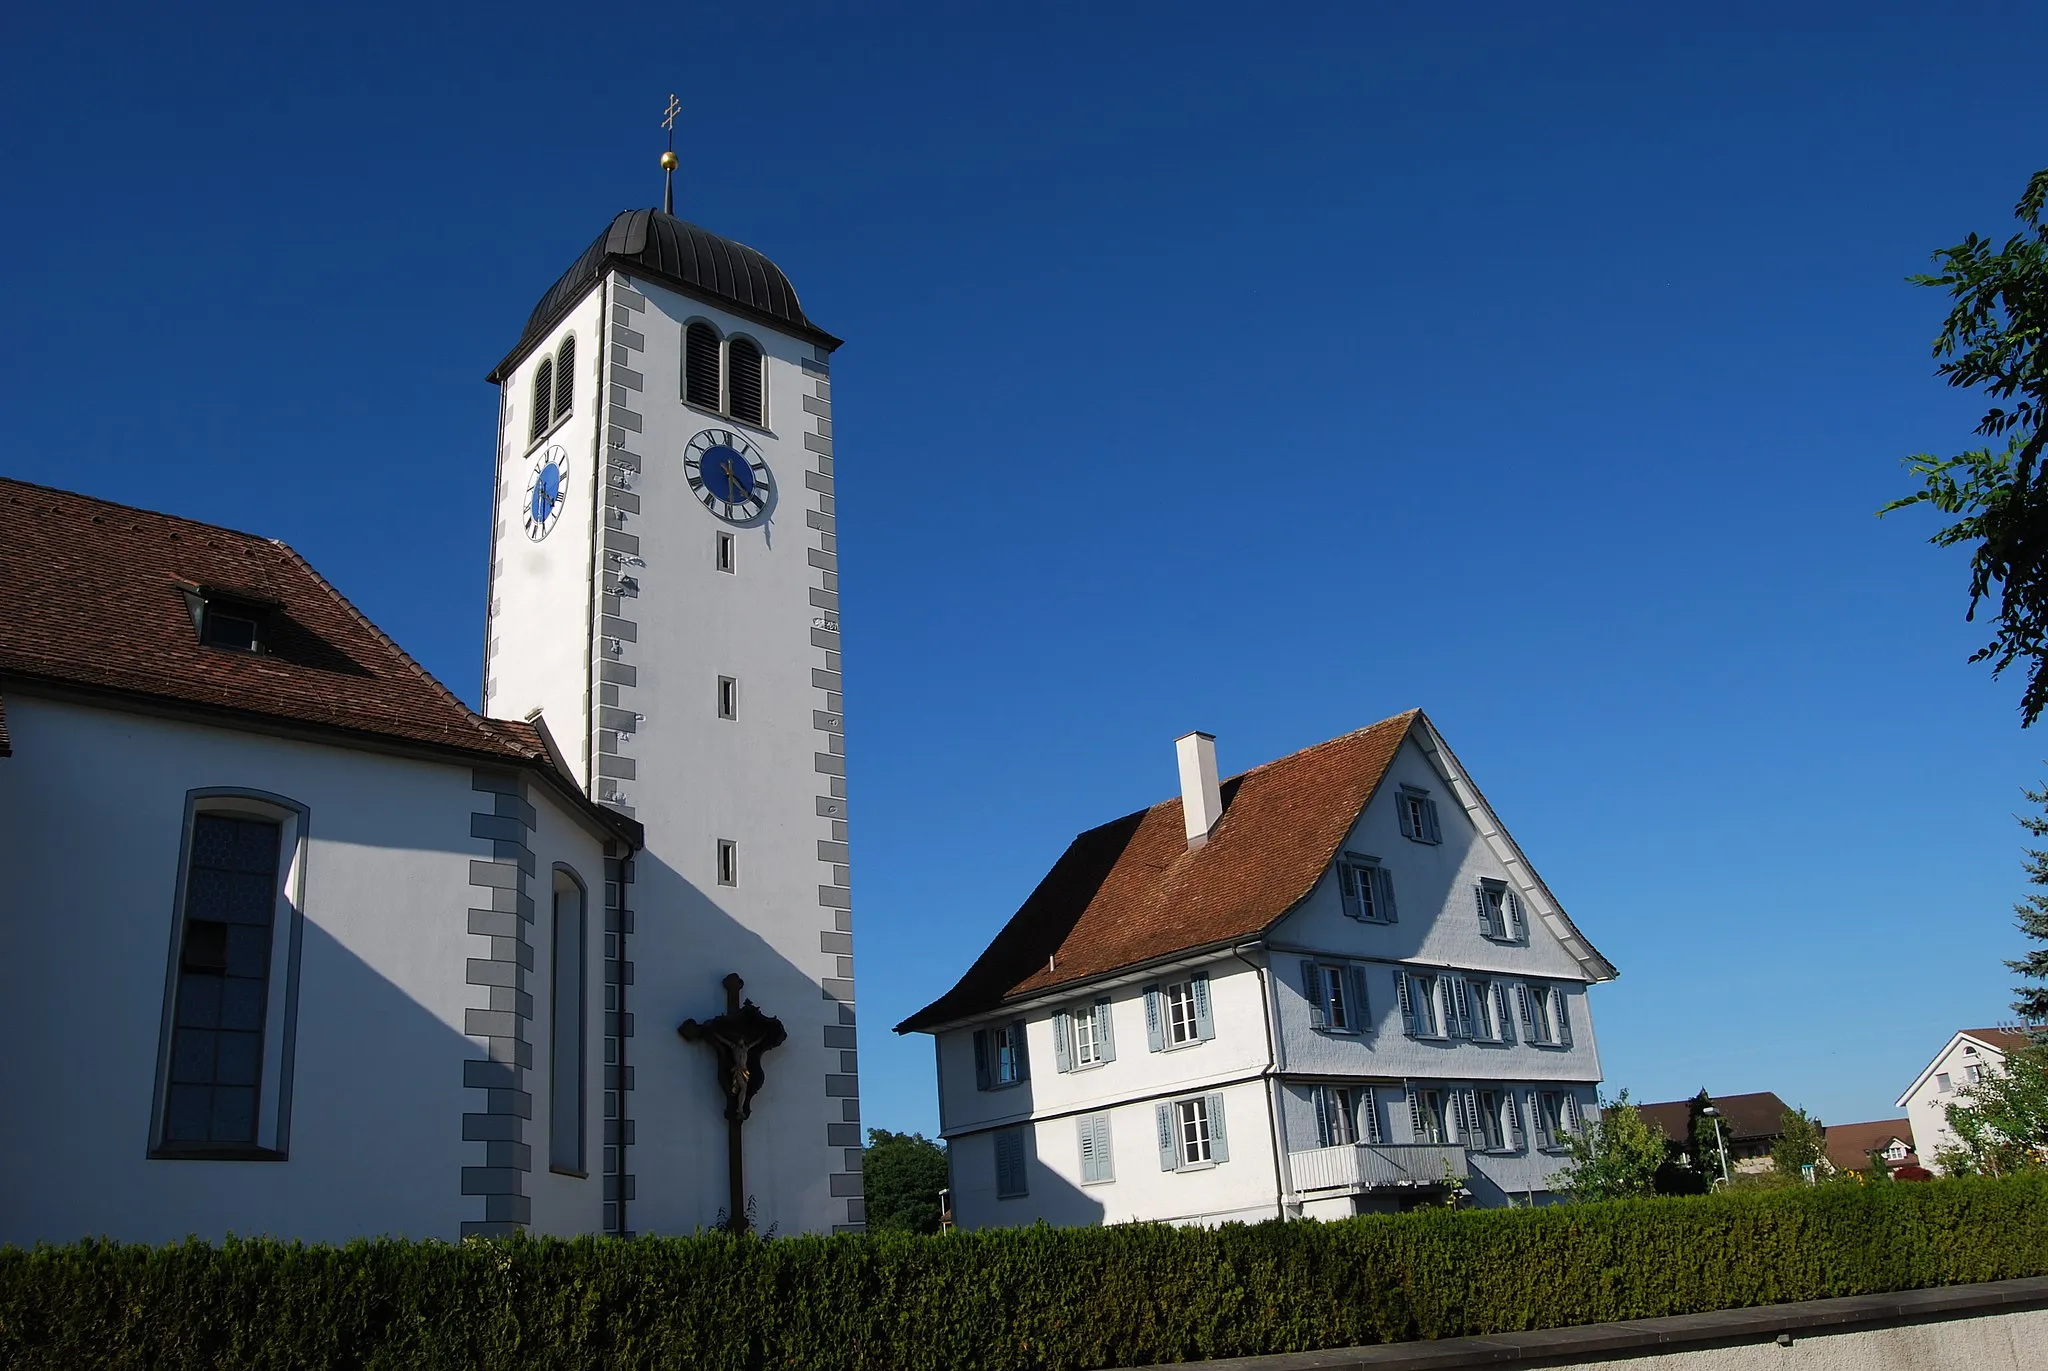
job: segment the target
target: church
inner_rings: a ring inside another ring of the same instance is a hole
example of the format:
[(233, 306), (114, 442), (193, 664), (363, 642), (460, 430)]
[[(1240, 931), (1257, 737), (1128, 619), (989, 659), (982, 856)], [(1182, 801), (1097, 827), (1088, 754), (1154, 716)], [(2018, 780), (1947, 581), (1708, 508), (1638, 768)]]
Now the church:
[(830, 370), (838, 340), (807, 318), (787, 277), (761, 253), (657, 210), (621, 212), (541, 296), (521, 336), (488, 375), (500, 390), (481, 713), (470, 710), (282, 541), (0, 479), (0, 646), (0, 1030), (14, 1047), (0, 1064), (0, 1243), (268, 1234), (286, 1238), (684, 1232), (719, 1225), (823, 1234), (863, 1225)]

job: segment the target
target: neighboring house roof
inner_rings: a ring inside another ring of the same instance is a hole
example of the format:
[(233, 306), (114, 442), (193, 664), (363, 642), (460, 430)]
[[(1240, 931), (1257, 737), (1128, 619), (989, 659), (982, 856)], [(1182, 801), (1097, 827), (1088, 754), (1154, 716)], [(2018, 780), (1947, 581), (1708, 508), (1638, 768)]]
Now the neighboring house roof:
[[(394, 743), (542, 773), (621, 836), (639, 843), (637, 823), (590, 803), (556, 767), (541, 736), (531, 724), (487, 719), (475, 714), (384, 634), (290, 547), (275, 540), (0, 477), (0, 634), (0, 679), (16, 686), (114, 697), (141, 706), (265, 721), (330, 735), (338, 741)], [(193, 597), (233, 600), (261, 615), (263, 651), (251, 653), (201, 644), (190, 605)]]
[(1410, 711), (1245, 772), (1221, 783), (1223, 814), (1203, 845), (1189, 848), (1178, 796), (1080, 834), (951, 991), (898, 1025), (898, 1032), (920, 1031), (997, 1008), (1004, 1003), (1200, 950), (1224, 946), (1261, 934), (1309, 894), (1331, 863), (1386, 774), (1403, 741), (1414, 733), (1440, 767), (1448, 767), (1471, 793), (1461, 797), (1487, 840), (1503, 845), (1504, 860), (1548, 906), (1543, 915), (1595, 980), (1615, 974), (1558, 909), (1419, 709)]
[(1947, 1057), (1961, 1044), (1967, 1041), (1990, 1051), (2000, 1060), (2008, 1053), (2028, 1046), (2032, 1040), (2029, 1030), (2012, 1026), (1961, 1029), (1940, 1049), (1895, 1102), (1895, 1107), (1905, 1107), (1912, 1096), (1918, 1092)]
[[(1782, 1117), (1791, 1110), (1774, 1092), (1755, 1092), (1744, 1094), (1712, 1097), (1713, 1104), (1720, 1109), (1724, 1136), (1729, 1144), (1756, 1142), (1777, 1138), (1782, 1132)], [(1667, 1140), (1686, 1142), (1692, 1099), (1640, 1105), (1639, 1112), (1645, 1120), (1662, 1131)]]
[(544, 295), (531, 314), (517, 345), (486, 379), (499, 383), (530, 345), (546, 334), (612, 263), (631, 275), (656, 280), (834, 350), (842, 342), (809, 321), (787, 276), (773, 262), (754, 249), (655, 209), (623, 210)]
[(1825, 1143), (1829, 1160), (1839, 1169), (1860, 1170), (1868, 1167), (1870, 1154), (1887, 1150), (1895, 1140), (1906, 1143), (1908, 1155), (1901, 1164), (1918, 1162), (1910, 1119), (1898, 1119), (1827, 1125)]

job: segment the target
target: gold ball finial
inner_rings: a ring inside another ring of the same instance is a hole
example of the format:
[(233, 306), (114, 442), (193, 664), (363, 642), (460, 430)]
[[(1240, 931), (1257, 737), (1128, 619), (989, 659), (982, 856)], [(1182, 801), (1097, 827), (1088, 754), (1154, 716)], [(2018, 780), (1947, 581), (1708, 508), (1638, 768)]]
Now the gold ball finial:
[(671, 172), (678, 168), (679, 161), (674, 151), (665, 151), (661, 154), (660, 165), (665, 172)]

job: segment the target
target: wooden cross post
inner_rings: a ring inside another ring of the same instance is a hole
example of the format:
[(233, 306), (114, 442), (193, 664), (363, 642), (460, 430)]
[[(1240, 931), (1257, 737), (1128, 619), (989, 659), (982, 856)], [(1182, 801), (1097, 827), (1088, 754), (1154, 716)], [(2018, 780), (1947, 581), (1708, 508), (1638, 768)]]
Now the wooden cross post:
[(742, 1001), (740, 993), (745, 982), (736, 974), (728, 974), (721, 983), (726, 993), (726, 1012), (708, 1021), (685, 1020), (677, 1030), (685, 1041), (708, 1041), (715, 1049), (719, 1083), (726, 1100), (724, 1113), (728, 1125), (729, 1231), (739, 1234), (749, 1229), (743, 1168), (742, 1125), (751, 1113), (751, 1101), (764, 1082), (761, 1055), (786, 1041), (787, 1031), (779, 1019), (764, 1014), (751, 1000)]

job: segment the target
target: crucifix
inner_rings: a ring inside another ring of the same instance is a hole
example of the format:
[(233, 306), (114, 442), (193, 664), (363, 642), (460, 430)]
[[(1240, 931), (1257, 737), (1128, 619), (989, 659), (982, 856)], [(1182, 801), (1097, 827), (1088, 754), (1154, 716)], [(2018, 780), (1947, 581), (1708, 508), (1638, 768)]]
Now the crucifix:
[(680, 108), (678, 97), (671, 92), (662, 125), (668, 133), (668, 145), (659, 162), (665, 172), (664, 213), (673, 214), (673, 173), (679, 162), (673, 150), (674, 123)]
[(761, 1055), (786, 1041), (787, 1031), (779, 1019), (766, 1015), (751, 1000), (741, 1001), (742, 979), (736, 974), (728, 974), (722, 982), (727, 1001), (725, 1013), (707, 1021), (685, 1020), (677, 1030), (685, 1041), (708, 1041), (716, 1051), (718, 1079), (726, 1101), (724, 1113), (728, 1126), (729, 1230), (737, 1234), (748, 1229), (742, 1158), (742, 1124), (750, 1116), (752, 1099), (764, 1083)]

